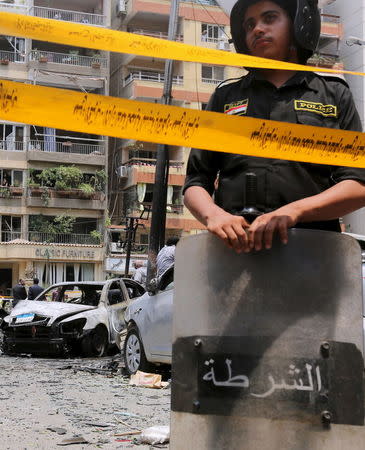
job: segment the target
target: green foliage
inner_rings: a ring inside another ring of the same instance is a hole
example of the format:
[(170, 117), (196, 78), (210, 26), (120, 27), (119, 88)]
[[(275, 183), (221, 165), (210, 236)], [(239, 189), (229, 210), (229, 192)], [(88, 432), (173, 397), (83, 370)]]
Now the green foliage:
[(99, 244), (100, 244), (102, 239), (102, 235), (100, 231), (94, 230), (93, 229), (90, 233), (90, 235), (95, 241), (96, 242)]
[(82, 181), (83, 176), (82, 171), (78, 168), (74, 166), (64, 166), (60, 166), (51, 168), (44, 169), (37, 177), (40, 181), (43, 186), (54, 188), (58, 190), (68, 190), (77, 188)]
[(57, 180), (55, 181), (63, 181), (67, 187), (71, 189), (78, 188), (78, 187), (82, 181), (83, 177), (82, 171), (78, 168), (74, 166), (60, 166), (56, 168), (56, 172)]
[(54, 225), (57, 231), (55, 232), (60, 233), (68, 233), (72, 232), (74, 224), (76, 220), (76, 218), (68, 215), (66, 214), (62, 214), (60, 215), (55, 217), (54, 221)]
[(107, 179), (107, 175), (105, 171), (104, 170), (100, 170), (95, 172), (95, 174), (91, 177), (90, 182), (96, 191), (100, 192), (105, 190), (106, 183)]
[(41, 173), (36, 176), (36, 178), (40, 181), (42, 186), (50, 187), (54, 187), (56, 180), (56, 172), (57, 168), (49, 168), (42, 170)]
[(111, 226), (111, 219), (107, 213), (107, 215), (105, 219), (105, 227), (107, 227)]
[(53, 218), (41, 215), (34, 216), (30, 216), (29, 225), (29, 229), (41, 233), (47, 233), (52, 235), (59, 234), (65, 234), (73, 232), (73, 228), (76, 218), (65, 214), (62, 214)]
[(90, 184), (86, 183), (81, 183), (78, 187), (83, 193), (88, 195), (92, 195), (95, 191), (94, 187)]
[(47, 187), (43, 187), (42, 190), (41, 197), (42, 203), (43, 201), (44, 206), (48, 206), (50, 197), (49, 188)]
[(62, 180), (57, 180), (54, 185), (54, 187), (56, 190), (63, 191), (68, 190), (69, 188), (66, 183)]
[(9, 187), (0, 187), (0, 198), (9, 198), (11, 196), (11, 192)]

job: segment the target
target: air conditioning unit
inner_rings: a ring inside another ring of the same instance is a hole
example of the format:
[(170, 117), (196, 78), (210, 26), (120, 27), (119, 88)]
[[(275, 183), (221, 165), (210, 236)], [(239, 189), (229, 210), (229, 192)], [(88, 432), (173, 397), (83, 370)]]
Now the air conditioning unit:
[(117, 16), (125, 15), (127, 11), (126, 8), (126, 0), (118, 0), (117, 5)]
[(128, 168), (125, 166), (119, 166), (117, 169), (117, 174), (119, 178), (123, 178), (124, 179), (128, 178)]
[(231, 50), (229, 42), (226, 40), (219, 40), (217, 44), (217, 49), (226, 51), (230, 51)]
[(117, 242), (111, 242), (111, 246), (110, 249), (112, 253), (121, 253), (123, 252), (121, 248), (118, 244)]

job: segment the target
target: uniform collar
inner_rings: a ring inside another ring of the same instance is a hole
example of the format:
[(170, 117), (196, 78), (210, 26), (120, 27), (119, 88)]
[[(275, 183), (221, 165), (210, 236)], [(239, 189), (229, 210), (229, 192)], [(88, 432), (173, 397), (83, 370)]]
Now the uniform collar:
[[(304, 72), (300, 71), (295, 73), (281, 88), (289, 86), (296, 86), (305, 85), (309, 89), (317, 93), (318, 91), (314, 81), (316, 77), (316, 75), (310, 72)], [(259, 70), (251, 69), (247, 75), (242, 79), (242, 87), (247, 88), (256, 84), (264, 83), (268, 83), (266, 79), (262, 76)]]

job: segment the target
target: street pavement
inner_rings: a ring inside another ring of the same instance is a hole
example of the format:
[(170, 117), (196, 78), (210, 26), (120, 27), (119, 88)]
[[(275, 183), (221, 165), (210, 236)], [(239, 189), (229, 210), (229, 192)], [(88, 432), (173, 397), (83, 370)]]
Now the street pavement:
[[(129, 377), (123, 376), (120, 356), (92, 359), (64, 359), (34, 358), (27, 356), (16, 357), (1, 355), (0, 360), (1, 389), (0, 394), (0, 448), (14, 450), (59, 449), (66, 445), (71, 449), (121, 449), (132, 448), (140, 450), (149, 449), (150, 445), (138, 445), (132, 441), (139, 435), (117, 435), (146, 429), (151, 426), (162, 425), (169, 425), (170, 409), (170, 388), (157, 389), (129, 386)], [(68, 440), (76, 437), (76, 441), (86, 441), (87, 443), (70, 444)], [(168, 448), (168, 444), (163, 444), (159, 448)]]

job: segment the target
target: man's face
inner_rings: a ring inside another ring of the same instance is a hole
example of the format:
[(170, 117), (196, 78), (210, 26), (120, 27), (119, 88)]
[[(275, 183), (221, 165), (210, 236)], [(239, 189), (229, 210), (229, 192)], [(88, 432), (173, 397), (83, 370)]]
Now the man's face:
[(243, 26), (246, 37), (246, 45), (251, 55), (283, 61), (295, 61), (296, 57), (296, 52), (292, 44), (293, 38), (292, 23), (286, 11), (272, 1), (264, 0), (256, 3), (248, 8), (244, 17)]

